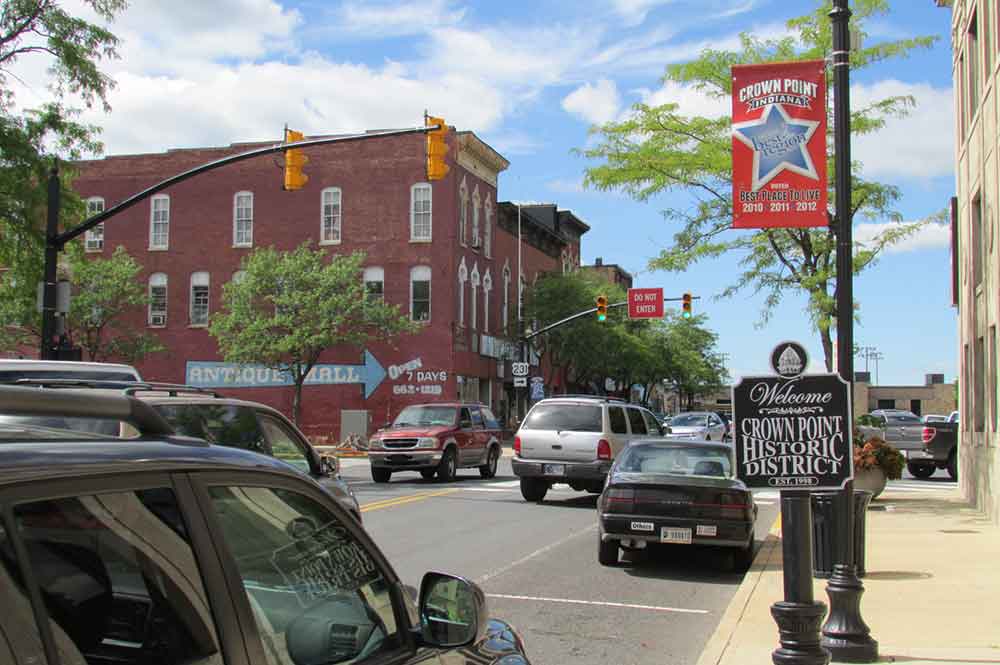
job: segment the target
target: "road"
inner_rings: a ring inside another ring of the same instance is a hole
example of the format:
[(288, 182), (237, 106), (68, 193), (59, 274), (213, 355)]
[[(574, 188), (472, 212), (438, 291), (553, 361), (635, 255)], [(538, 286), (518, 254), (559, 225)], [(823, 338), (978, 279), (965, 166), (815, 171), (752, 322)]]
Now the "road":
[[(491, 614), (509, 621), (523, 634), (532, 662), (588, 664), (695, 664), (743, 577), (728, 570), (728, 554), (681, 547), (652, 556), (638, 554), (633, 565), (608, 568), (597, 563), (596, 496), (558, 486), (550, 490), (543, 505), (524, 502), (506, 456), (501, 461), (496, 479), (480, 480), (477, 470), (460, 470), (457, 482), (446, 485), (424, 480), (416, 473), (399, 473), (388, 485), (371, 482), (367, 460), (342, 460), (342, 473), (354, 489), (362, 506), (365, 525), (405, 583), (418, 587), (424, 572), (438, 570), (462, 575), (478, 582), (487, 594)], [(760, 492), (757, 499), (760, 511), (757, 527), (758, 542), (762, 541), (778, 514), (777, 492)]]

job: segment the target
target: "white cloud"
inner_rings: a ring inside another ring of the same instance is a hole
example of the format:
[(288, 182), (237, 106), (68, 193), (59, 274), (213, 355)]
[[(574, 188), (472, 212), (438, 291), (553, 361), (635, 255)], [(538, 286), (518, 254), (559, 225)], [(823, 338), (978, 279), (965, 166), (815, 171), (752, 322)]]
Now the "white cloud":
[(693, 86), (672, 81), (667, 81), (658, 90), (640, 89), (633, 91), (640, 96), (642, 103), (652, 106), (658, 106), (670, 103), (678, 106), (677, 112), (683, 115), (708, 117), (712, 118), (729, 115), (731, 111), (730, 98), (714, 97), (699, 90)]
[(594, 85), (587, 83), (579, 87), (562, 100), (562, 108), (569, 113), (579, 116), (591, 124), (602, 124), (615, 119), (619, 112), (620, 99), (616, 84), (608, 79), (601, 79)]
[(465, 14), (465, 9), (454, 8), (452, 0), (425, 0), (419, 3), (407, 2), (374, 4), (355, 0), (343, 2), (337, 11), (336, 28), (368, 37), (379, 38), (390, 36), (401, 36), (426, 33), (429, 26), (455, 25), (461, 22)]
[(650, 10), (658, 6), (672, 3), (676, 0), (613, 0), (613, 6), (615, 10), (628, 25), (638, 25), (645, 21), (646, 17)]
[[(898, 243), (886, 248), (885, 253), (902, 253), (921, 250), (946, 248), (950, 246), (951, 238), (951, 231), (949, 225), (931, 222), (922, 226), (917, 231)], [(900, 227), (899, 223), (889, 222), (887, 223), (864, 223), (855, 225), (853, 232), (853, 238), (856, 243), (868, 244), (888, 230)]]
[(505, 156), (509, 157), (519, 155), (528, 155), (537, 153), (543, 146), (543, 143), (528, 135), (520, 132), (507, 132), (496, 134), (483, 133), (482, 137), (486, 142)]
[(852, 147), (852, 158), (863, 163), (865, 175), (873, 177), (898, 177), (929, 178), (954, 174), (954, 107), (952, 88), (936, 88), (926, 83), (909, 83), (888, 79), (869, 85), (856, 85), (851, 87), (851, 105), (854, 110), (891, 96), (912, 95), (917, 103), (906, 118), (889, 118), (884, 128), (872, 134), (855, 138)]
[(546, 187), (550, 190), (557, 193), (564, 193), (579, 194), (587, 191), (584, 187), (581, 180), (577, 179), (554, 179), (546, 182)]

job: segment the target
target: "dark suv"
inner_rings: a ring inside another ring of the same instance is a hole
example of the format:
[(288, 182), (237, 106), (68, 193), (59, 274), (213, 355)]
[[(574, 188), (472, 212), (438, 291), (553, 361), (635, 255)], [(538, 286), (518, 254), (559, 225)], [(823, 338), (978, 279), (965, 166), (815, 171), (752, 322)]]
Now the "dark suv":
[(507, 623), (487, 619), (484, 593), (470, 581), (440, 573), (425, 574), (416, 604), (381, 552), (359, 524), (326, 493), (282, 461), (248, 451), (211, 445), (196, 439), (179, 436), (149, 405), (128, 396), (0, 386), (0, 413), (33, 416), (97, 417), (128, 420), (139, 433), (134, 439), (14, 423), (0, 424), (0, 593), (4, 609), (0, 614), (0, 663), (155, 665), (300, 665), (356, 662), (413, 663), (432, 661), (527, 663), (520, 638)]

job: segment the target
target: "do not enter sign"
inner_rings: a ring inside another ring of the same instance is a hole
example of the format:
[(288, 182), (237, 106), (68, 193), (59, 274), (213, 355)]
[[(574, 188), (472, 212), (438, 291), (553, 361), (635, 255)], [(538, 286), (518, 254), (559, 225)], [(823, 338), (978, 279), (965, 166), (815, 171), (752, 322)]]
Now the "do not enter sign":
[(664, 318), (664, 301), (662, 288), (633, 288), (628, 290), (628, 295), (627, 299), (628, 307), (628, 314), (629, 318)]

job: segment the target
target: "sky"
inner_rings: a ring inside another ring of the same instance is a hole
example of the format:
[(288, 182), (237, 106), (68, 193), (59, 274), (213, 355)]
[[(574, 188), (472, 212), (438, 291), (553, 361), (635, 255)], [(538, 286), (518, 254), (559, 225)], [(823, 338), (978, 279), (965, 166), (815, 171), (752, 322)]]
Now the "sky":
[[(122, 39), (120, 59), (103, 64), (118, 85), (108, 99), (113, 110), (87, 109), (81, 120), (100, 126), (106, 155), (280, 139), (283, 125), (314, 135), (420, 125), (426, 108), (460, 130), (471, 130), (511, 161), (499, 180), (498, 200), (557, 203), (592, 226), (582, 245), (583, 263), (617, 263), (635, 276), (635, 287), (664, 287), (666, 296), (695, 293), (695, 312), (705, 314), (732, 376), (767, 373), (770, 350), (782, 340), (800, 340), (810, 353), (813, 371), (822, 371), (822, 349), (798, 295), (790, 294), (760, 326), (763, 297), (746, 290), (731, 299), (718, 296), (739, 275), (736, 255), (700, 262), (681, 274), (648, 270), (649, 260), (670, 243), (677, 226), (663, 217), (663, 209), (691, 207), (695, 199), (681, 191), (638, 202), (621, 193), (583, 188), (584, 169), (598, 165), (577, 153), (593, 143), (592, 126), (627, 117), (633, 103), (677, 103), (682, 113), (716, 116), (729, 115), (728, 101), (708, 98), (694, 89), (662, 81), (666, 65), (692, 60), (705, 48), (735, 48), (740, 32), (781, 37), (787, 20), (812, 10), (813, 0), (447, 0), (197, 0), (136, 0), (109, 28)], [(955, 189), (950, 13), (930, 0), (894, 0), (895, 10), (867, 25), (871, 41), (931, 34), (940, 38), (932, 48), (851, 73), (853, 106), (893, 95), (912, 95), (918, 104), (908, 117), (890, 120), (879, 134), (854, 140), (852, 150), (867, 177), (897, 186), (903, 196), (896, 208), (905, 220), (920, 220), (945, 208)], [(923, 385), (925, 373), (944, 373), (946, 382), (955, 380), (958, 354), (956, 310), (951, 307), (949, 229), (933, 223), (885, 255), (853, 281), (859, 319), (855, 326), (855, 344), (879, 351), (878, 385)], [(44, 59), (33, 55), (18, 63), (13, 88), (21, 107), (31, 107), (47, 97)], [(890, 220), (857, 220), (854, 239), (872, 238)], [(90, 17), (82, 0), (63, 0), (69, 12)], [(854, 369), (876, 373), (876, 364), (858, 356)]]

